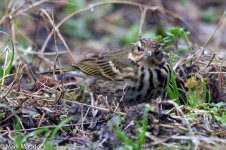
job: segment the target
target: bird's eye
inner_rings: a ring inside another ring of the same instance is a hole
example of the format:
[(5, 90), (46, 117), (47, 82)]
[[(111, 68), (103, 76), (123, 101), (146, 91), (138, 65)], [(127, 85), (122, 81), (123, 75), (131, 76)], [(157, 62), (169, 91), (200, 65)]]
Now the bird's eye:
[(160, 51), (156, 51), (155, 54), (158, 55), (162, 52)]
[(139, 55), (141, 55), (143, 51), (143, 49), (139, 46), (137, 46), (134, 50), (134, 54)]
[(142, 51), (141, 47), (139, 45), (137, 49), (138, 51)]
[(162, 51), (156, 51), (155, 54), (156, 55), (158, 59), (162, 59), (163, 55)]

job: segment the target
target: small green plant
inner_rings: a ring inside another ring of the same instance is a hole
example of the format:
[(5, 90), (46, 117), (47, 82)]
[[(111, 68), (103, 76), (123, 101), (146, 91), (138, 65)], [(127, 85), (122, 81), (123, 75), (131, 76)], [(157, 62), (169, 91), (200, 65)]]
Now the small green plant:
[(188, 89), (186, 93), (186, 98), (187, 100), (185, 104), (190, 106), (194, 108), (195, 107), (199, 106), (201, 104), (206, 103), (210, 103), (211, 98), (210, 91), (207, 91), (206, 78), (201, 77), (200, 79), (195, 78), (195, 76), (191, 76), (193, 77), (189, 78), (185, 84), (185, 85)]
[(219, 121), (224, 125), (222, 126), (226, 126), (226, 114), (225, 103), (223, 102), (219, 102), (221, 103), (213, 104), (206, 104), (206, 105), (211, 107), (206, 107), (206, 111), (207, 110), (209, 111), (209, 115), (210, 114), (213, 116)]
[[(189, 49), (192, 51), (192, 48), (188, 38), (189, 32), (186, 32), (183, 28), (179, 27), (175, 27), (175, 28), (170, 29), (166, 32), (166, 36), (163, 38), (163, 42), (168, 45), (170, 45), (175, 44), (177, 48), (177, 52), (178, 54), (182, 54), (185, 51)], [(184, 39), (186, 43), (182, 43), (181, 39)]]
[(200, 99), (199, 91), (198, 86), (198, 84), (195, 84), (195, 89), (194, 90), (190, 90), (190, 88), (186, 93), (186, 103), (184, 104), (190, 105), (192, 107), (196, 107), (197, 106)]
[(158, 35), (154, 37), (155, 40), (161, 43), (162, 46), (164, 46), (166, 51), (170, 51), (172, 48), (176, 47), (176, 51), (178, 54), (182, 54), (189, 49), (192, 51), (192, 47), (190, 42), (189, 41), (189, 37), (188, 39), (189, 32), (185, 31), (183, 28), (179, 27), (175, 27), (167, 30), (164, 35)]
[(71, 117), (67, 118), (59, 123), (54, 129), (51, 134), (49, 138), (45, 138), (43, 142), (45, 145), (45, 150), (53, 150), (54, 149), (53, 140), (57, 133), (61, 128), (61, 127), (74, 118), (73, 117), (72, 115)]
[(0, 104), (0, 108), (4, 108), (9, 110), (13, 115), (15, 118), (14, 134), (14, 147), (18, 150), (22, 150), (22, 143), (23, 137), (21, 133), (22, 132), (16, 132), (21, 129), (20, 120), (20, 119), (15, 112), (15, 111), (8, 106), (4, 104)]
[(4, 37), (2, 41), (0, 41), (0, 91), (1, 91), (3, 86), (5, 82), (5, 78), (10, 72), (13, 64), (14, 56), (14, 45), (10, 37), (7, 33), (0, 31), (0, 36), (3, 35), (3, 37)]
[(178, 88), (175, 74), (173, 70), (173, 67), (175, 63), (175, 55), (172, 54), (172, 49), (175, 48), (177, 53), (180, 54), (184, 53), (186, 50), (190, 49), (191, 52), (192, 50), (192, 48), (188, 38), (189, 32), (186, 32), (183, 28), (179, 27), (174, 27), (176, 28), (172, 28), (166, 31), (165, 35), (157, 35), (154, 39), (159, 42), (160, 42), (163, 47), (164, 47), (165, 51), (168, 51), (170, 54), (169, 61), (170, 59), (171, 75), (171, 81), (169, 85), (167, 87), (167, 91), (171, 99), (175, 99), (178, 104), (182, 103), (181, 102), (180, 99), (184, 101), (185, 104), (185, 102), (184, 98), (180, 95), (183, 95), (180, 93), (187, 93), (182, 89)]
[(143, 114), (142, 126), (140, 127), (137, 121), (135, 126), (136, 128), (136, 140), (135, 142), (131, 139), (122, 131), (121, 130), (119, 126), (121, 123), (121, 121), (117, 122), (119, 123), (114, 124), (114, 131), (115, 133), (122, 142), (124, 143), (126, 149), (127, 148), (131, 148), (135, 150), (139, 150), (143, 147), (142, 146), (145, 142), (146, 137), (145, 134), (147, 129), (148, 123), (147, 110), (146, 108)]
[(191, 118), (189, 119), (194, 119), (199, 118), (196, 116), (201, 114), (200, 113), (194, 113), (194, 111), (201, 111), (202, 116), (203, 114), (207, 115), (210, 119), (209, 121), (211, 121), (213, 119), (215, 119), (222, 123), (223, 127), (224, 126), (226, 125), (226, 114), (225, 103), (223, 102), (221, 102), (216, 104), (210, 103), (212, 104), (208, 103), (202, 103), (196, 106), (195, 108), (190, 106), (190, 105), (185, 106), (186, 110), (188, 111), (187, 113), (187, 117)]
[(11, 70), (14, 58), (14, 45), (10, 37), (7, 33), (0, 31), (0, 35), (4, 36), (4, 37), (2, 41), (0, 41), (0, 78), (1, 78), (9, 74), (10, 70)]
[(177, 85), (175, 74), (173, 70), (172, 69), (173, 67), (172, 56), (170, 51), (170, 61), (171, 75), (171, 81), (169, 85), (167, 87), (167, 91), (171, 99), (175, 99), (178, 104), (180, 104), (179, 95), (179, 89)]

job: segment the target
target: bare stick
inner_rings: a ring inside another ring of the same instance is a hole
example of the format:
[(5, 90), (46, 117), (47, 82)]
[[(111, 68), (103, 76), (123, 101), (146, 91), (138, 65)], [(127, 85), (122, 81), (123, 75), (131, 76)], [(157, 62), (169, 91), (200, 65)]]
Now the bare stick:
[(226, 14), (226, 8), (222, 16), (221, 17), (221, 18), (215, 30), (209, 38), (205, 43), (203, 46), (203, 51), (204, 49), (207, 45), (208, 45), (210, 41), (213, 37), (216, 32), (223, 22), (224, 18)]
[(142, 9), (143, 8), (140, 8), (141, 10), (141, 18), (139, 32), (139, 37), (141, 37), (143, 27), (144, 21), (146, 16), (147, 8)]

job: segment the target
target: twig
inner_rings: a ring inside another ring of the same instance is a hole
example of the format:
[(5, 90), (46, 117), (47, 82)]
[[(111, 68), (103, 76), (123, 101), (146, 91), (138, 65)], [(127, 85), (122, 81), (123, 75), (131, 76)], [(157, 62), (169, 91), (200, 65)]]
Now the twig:
[(214, 57), (215, 59), (216, 54), (214, 53), (208, 63), (203, 70), (204, 71), (208, 68), (213, 61)]
[(189, 131), (190, 131), (191, 135), (195, 135), (194, 134), (190, 125), (190, 124), (186, 118), (186, 117), (182, 111), (176, 103), (172, 101), (168, 100), (166, 101), (162, 101), (161, 103), (165, 104), (169, 104), (173, 105), (176, 109), (178, 112), (179, 110), (179, 112), (184, 119), (187, 127), (188, 127)]
[(108, 112), (108, 113), (112, 112), (116, 114), (125, 116), (126, 114), (121, 112), (115, 111), (110, 110), (105, 108), (94, 106), (88, 104), (76, 102), (77, 101), (72, 101), (64, 99), (61, 99), (64, 101), (73, 103), (83, 106), (85, 106), (97, 109), (103, 111)]
[(188, 140), (200, 140), (204, 141), (208, 143), (212, 143), (212, 145), (214, 141), (217, 142), (223, 143), (226, 144), (226, 139), (224, 139), (213, 137), (198, 136), (179, 136), (173, 135), (175, 136), (171, 136), (171, 139), (178, 139), (183, 140), (181, 139)]
[[(32, 128), (17, 130), (0, 130), (0, 132), (5, 132), (9, 131), (14, 133), (17, 132), (31, 131), (36, 130), (42, 128), (54, 128), (58, 125), (53, 125), (49, 126), (42, 126), (38, 128)], [(81, 125), (81, 123), (77, 123), (75, 124), (68, 124), (61, 126), (64, 127), (79, 126)], [(89, 124), (92, 122), (85, 122), (87, 123), (82, 123), (85, 124), (89, 125)]]
[(65, 51), (51, 52), (39, 52), (28, 50), (30, 51), (25, 51), (19, 48), (16, 49), (19, 50), (23, 53), (26, 54), (41, 55), (42, 56), (43, 55), (50, 56), (54, 56), (58, 54), (59, 55), (66, 54), (69, 52)]
[(37, 127), (38, 128), (40, 128), (45, 116), (45, 113), (42, 114), (44, 115), (42, 115)]
[[(54, 30), (55, 31), (62, 42), (67, 50), (70, 56), (73, 60), (75, 62), (76, 62), (74, 57), (69, 47), (63, 37), (58, 29), (55, 25), (53, 21), (49, 15), (45, 10), (41, 9), (41, 13), (42, 11), (46, 17), (47, 17), (51, 24)], [(41, 52), (44, 52), (44, 50), (43, 48)]]
[(213, 37), (216, 32), (223, 22), (224, 18), (226, 14), (226, 8), (222, 16), (221, 17), (219, 22), (216, 28), (212, 34), (209, 38), (205, 43), (203, 46), (203, 51), (204, 49), (208, 44)]
[[(6, 21), (4, 20), (11, 19), (12, 19), (21, 14), (29, 10), (42, 4), (48, 1), (51, 1), (49, 0), (43, 0), (39, 1), (36, 1), (38, 2), (31, 4), (33, 5), (27, 6), (26, 7), (24, 5), (21, 7), (17, 9), (16, 9), (5, 16), (1, 18), (3, 19), (0, 20), (0, 25), (1, 25)], [(20, 8), (24, 7), (23, 9)]]
[(141, 18), (139, 30), (139, 37), (141, 37), (143, 27), (144, 21), (146, 16), (147, 8), (142, 9), (143, 8), (140, 8), (141, 10)]

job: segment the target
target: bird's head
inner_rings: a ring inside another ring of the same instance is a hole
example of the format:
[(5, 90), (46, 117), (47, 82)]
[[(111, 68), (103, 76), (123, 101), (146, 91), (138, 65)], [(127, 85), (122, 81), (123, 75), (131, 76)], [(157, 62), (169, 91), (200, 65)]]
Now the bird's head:
[(132, 61), (136, 62), (140, 64), (145, 64), (145, 63), (157, 65), (161, 64), (164, 60), (163, 56), (162, 49), (158, 43), (154, 41), (147, 39), (140, 39), (137, 43), (136, 42), (132, 48), (131, 52), (129, 53), (128, 58)]

